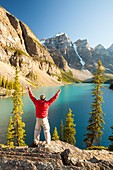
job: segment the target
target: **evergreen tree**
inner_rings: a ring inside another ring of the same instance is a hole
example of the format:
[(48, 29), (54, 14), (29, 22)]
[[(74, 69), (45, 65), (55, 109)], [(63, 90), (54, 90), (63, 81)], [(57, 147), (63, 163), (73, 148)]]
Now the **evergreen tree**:
[[(111, 142), (111, 145), (109, 146), (109, 150), (113, 151), (113, 135), (110, 135), (112, 136), (108, 136), (110, 137), (108, 138)], [(112, 134), (113, 134), (113, 126), (111, 126), (112, 132)]]
[(0, 76), (0, 87), (2, 87), (2, 76)]
[(11, 147), (14, 147), (14, 132), (15, 134), (14, 127), (14, 123), (12, 119), (12, 117), (10, 117), (10, 119), (8, 127), (7, 140), (7, 145)]
[(5, 88), (5, 86), (6, 82), (5, 77), (2, 77), (2, 87)]
[(12, 81), (10, 81), (9, 85), (9, 89), (12, 90), (13, 90), (13, 88), (14, 82)]
[[(14, 138), (14, 145), (17, 146), (21, 146), (25, 145), (25, 129), (24, 131), (25, 124), (26, 123), (22, 122), (22, 116), (23, 112), (22, 107), (23, 104), (21, 98), (21, 94), (22, 96), (20, 89), (20, 84), (18, 75), (18, 71), (17, 67), (19, 66), (16, 66), (15, 76), (14, 87), (14, 91), (12, 96), (13, 104), (13, 108), (12, 115), (14, 123), (14, 129), (15, 133)], [(8, 134), (10, 132), (9, 130)]]
[(64, 128), (63, 121), (61, 119), (60, 126), (60, 136), (59, 138), (62, 142), (64, 139)]
[(74, 123), (74, 117), (73, 119), (74, 114), (73, 116), (72, 111), (70, 108), (69, 111), (66, 116), (67, 116), (66, 119), (66, 123), (64, 127), (64, 141), (70, 144), (71, 144), (75, 145), (76, 141), (75, 137), (76, 131), (75, 127), (76, 125)]
[(14, 121), (15, 133), (15, 145), (20, 146), (25, 145), (24, 139), (25, 135), (25, 129), (24, 131), (25, 124), (26, 123), (22, 122), (22, 116), (23, 112), (22, 107), (23, 104), (21, 98), (21, 94), (22, 96), (20, 89), (20, 84), (18, 74), (18, 70), (16, 66), (15, 82), (14, 83), (14, 92), (12, 97), (13, 103), (13, 109), (12, 113), (14, 117)]
[(5, 86), (6, 90), (6, 96), (8, 96), (9, 92), (8, 94), (9, 90), (9, 82), (7, 78)]
[(103, 132), (102, 133), (103, 126), (101, 125), (105, 123), (103, 119), (103, 116), (104, 114), (102, 110), (101, 103), (103, 102), (102, 95), (103, 94), (101, 90), (102, 87), (103, 77), (104, 68), (100, 60), (98, 62), (96, 74), (95, 72), (94, 77), (94, 81), (95, 85), (94, 89), (92, 93), (92, 95), (94, 99), (94, 101), (92, 103), (92, 112), (90, 112), (89, 125), (88, 124), (87, 129), (88, 133), (85, 134), (86, 138), (84, 139), (84, 143), (85, 143), (87, 147), (91, 147), (93, 145), (100, 145), (100, 140), (102, 136)]
[(52, 136), (52, 140), (55, 140), (53, 141), (58, 140), (59, 140), (58, 132), (56, 127), (55, 126), (54, 131)]
[(6, 88), (5, 93), (7, 97), (9, 94), (8, 86), (6, 86)]
[(9, 85), (9, 82), (7, 77), (5, 84), (5, 88), (8, 89)]

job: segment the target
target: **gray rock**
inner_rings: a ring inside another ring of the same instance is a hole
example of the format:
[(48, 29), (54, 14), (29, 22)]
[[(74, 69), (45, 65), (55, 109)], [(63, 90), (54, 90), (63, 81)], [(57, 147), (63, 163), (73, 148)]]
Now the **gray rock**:
[(82, 150), (72, 145), (59, 141), (52, 141), (50, 145), (45, 144), (44, 146), (43, 142), (41, 142), (36, 146), (38, 147), (20, 148), (11, 149), (5, 148), (7, 149), (0, 148), (0, 170), (10, 170), (8, 169), (17, 170), (101, 170), (112, 170), (113, 168), (113, 153), (108, 151), (100, 150)]

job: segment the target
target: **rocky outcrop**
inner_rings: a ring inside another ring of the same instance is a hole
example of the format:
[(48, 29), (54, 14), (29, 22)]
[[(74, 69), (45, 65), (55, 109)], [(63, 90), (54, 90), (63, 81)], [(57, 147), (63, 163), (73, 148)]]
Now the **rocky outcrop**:
[(82, 150), (76, 147), (66, 143), (59, 141), (52, 141), (50, 145), (46, 145), (41, 142), (35, 147), (23, 148), (9, 149), (5, 148), (7, 149), (0, 148), (0, 169), (2, 170), (13, 169), (22, 170), (26, 169), (31, 170), (40, 170), (44, 169), (51, 170), (71, 170), (69, 169), (76, 170), (98, 170), (102, 169), (111, 170), (113, 169), (113, 153), (105, 150)]

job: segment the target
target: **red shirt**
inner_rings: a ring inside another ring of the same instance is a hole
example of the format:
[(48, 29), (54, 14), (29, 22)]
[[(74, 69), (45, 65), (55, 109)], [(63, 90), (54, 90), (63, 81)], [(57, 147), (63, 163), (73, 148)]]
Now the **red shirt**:
[(44, 100), (37, 100), (34, 96), (30, 90), (28, 90), (29, 94), (30, 97), (34, 104), (36, 108), (36, 117), (39, 118), (44, 118), (48, 116), (48, 114), (49, 106), (58, 98), (59, 94), (58, 92), (49, 100), (48, 101)]

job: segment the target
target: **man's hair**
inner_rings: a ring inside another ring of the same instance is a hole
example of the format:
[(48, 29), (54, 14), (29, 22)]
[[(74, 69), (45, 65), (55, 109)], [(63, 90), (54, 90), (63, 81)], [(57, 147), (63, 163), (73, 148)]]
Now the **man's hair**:
[(45, 98), (45, 95), (40, 95), (40, 98), (41, 100), (45, 100), (46, 96)]

